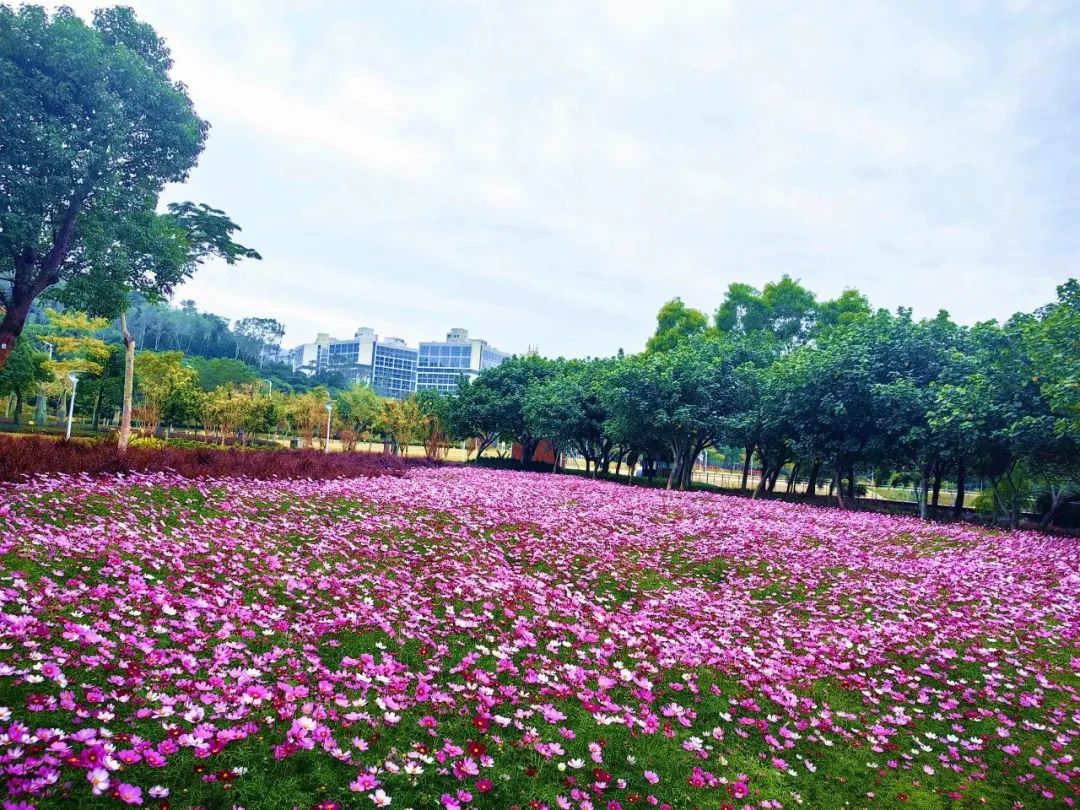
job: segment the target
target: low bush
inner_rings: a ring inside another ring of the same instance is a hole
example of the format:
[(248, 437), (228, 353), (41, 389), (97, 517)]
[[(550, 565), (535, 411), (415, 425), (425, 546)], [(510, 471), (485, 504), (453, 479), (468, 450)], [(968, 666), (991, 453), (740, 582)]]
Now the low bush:
[(315, 450), (253, 450), (130, 446), (123, 454), (114, 443), (103, 441), (62, 441), (34, 436), (14, 437), (0, 436), (0, 481), (19, 481), (34, 475), (96, 473), (113, 473), (171, 471), (188, 478), (211, 477), (239, 477), (257, 479), (321, 479), (351, 477), (400, 476), (410, 467), (434, 465), (425, 459), (412, 459), (364, 453), (325, 453)]

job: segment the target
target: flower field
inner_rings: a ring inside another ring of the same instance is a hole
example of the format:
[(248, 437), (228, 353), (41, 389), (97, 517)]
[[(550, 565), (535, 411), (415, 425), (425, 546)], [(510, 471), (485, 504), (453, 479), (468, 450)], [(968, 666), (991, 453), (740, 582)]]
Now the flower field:
[(0, 785), (5, 807), (452, 808), (1072, 807), (1080, 796), (1080, 551), (1074, 540), (695, 493), (667, 493), (568, 477), (453, 468), (417, 468), (400, 477), (324, 480), (189, 479), (165, 473), (52, 478), (8, 487), (0, 500)]

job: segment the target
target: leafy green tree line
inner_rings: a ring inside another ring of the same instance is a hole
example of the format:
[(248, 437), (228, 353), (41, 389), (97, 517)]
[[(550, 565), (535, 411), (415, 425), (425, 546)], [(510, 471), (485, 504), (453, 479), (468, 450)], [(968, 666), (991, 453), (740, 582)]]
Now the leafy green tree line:
[(541, 440), (585, 458), (587, 469), (603, 471), (643, 462), (648, 471), (663, 463), (672, 489), (689, 486), (694, 462), (708, 448), (737, 448), (744, 461), (743, 488), (753, 462), (761, 470), (755, 494), (773, 491), (782, 473), (814, 494), (824, 486), (844, 505), (858, 494), (856, 471), (876, 471), (876, 479), (908, 482), (915, 489), (921, 514), (928, 517), (946, 480), (956, 488), (954, 512), (963, 508), (967, 483), (975, 478), (989, 483), (990, 507), (1002, 521), (1015, 526), (1025, 505), (1034, 500), (1046, 525), (1080, 497), (1080, 286), (1074, 279), (1059, 287), (1057, 300), (1033, 313), (967, 327), (954, 323), (945, 312), (917, 321), (909, 309), (873, 310), (863, 295), (849, 289), (835, 300), (819, 301), (813, 293), (786, 276), (760, 290), (734, 283), (711, 318), (675, 299), (660, 309), (654, 334), (641, 354), (602, 359), (570, 360), (517, 357), (463, 385), (449, 404), (454, 435), (480, 437), (481, 447), (498, 439), (520, 443), (526, 460)]

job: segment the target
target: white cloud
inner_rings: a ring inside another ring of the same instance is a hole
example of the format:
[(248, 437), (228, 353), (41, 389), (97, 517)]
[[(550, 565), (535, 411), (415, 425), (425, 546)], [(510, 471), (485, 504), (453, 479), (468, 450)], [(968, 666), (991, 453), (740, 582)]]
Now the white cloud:
[(912, 305), (924, 316), (943, 306), (965, 321), (1002, 316), (1043, 303), (1074, 268), (1078, 250), (1075, 58), (1080, 32), (1076, 10), (1037, 4), (879, 4), (691, 2), (673, 5), (635, 0), (522, 4), (463, 2), (356, 5), (342, 0), (285, 3), (135, 0), (136, 9), (168, 38), (198, 108), (215, 125), (203, 162), (181, 194), (220, 205), (245, 226), (244, 238), (268, 256), (263, 265), (232, 271), (207, 268), (180, 293), (227, 315), (276, 314), (289, 324), (289, 341), (307, 340), (316, 331), (350, 332), (361, 323), (417, 341), (460, 324), (512, 351), (537, 343), (548, 353), (602, 354), (641, 346), (661, 302), (675, 295), (711, 311), (731, 281), (765, 282), (789, 271), (825, 297), (856, 284), (881, 306)]

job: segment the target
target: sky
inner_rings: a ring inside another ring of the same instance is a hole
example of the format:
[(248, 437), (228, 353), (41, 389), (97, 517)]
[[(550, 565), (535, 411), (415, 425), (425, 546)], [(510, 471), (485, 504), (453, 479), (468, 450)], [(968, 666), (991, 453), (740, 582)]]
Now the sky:
[[(570, 0), (566, 2), (277, 0), (127, 0), (166, 39), (197, 111), (213, 125), (205, 151), (185, 186), (167, 189), (165, 200), (190, 199), (223, 208), (244, 228), (240, 240), (263, 253), (262, 262), (205, 265), (174, 297), (227, 317), (271, 316), (287, 325), (285, 346), (313, 340), (318, 331), (346, 338), (362, 325), (416, 344), (459, 326), (509, 352), (536, 347), (545, 355), (599, 356), (641, 350), (663, 302), (676, 296), (711, 314), (733, 281), (760, 286), (787, 273), (826, 299), (854, 286), (879, 307), (912, 306), (919, 317), (944, 309), (966, 324), (1049, 303), (1057, 285), (1080, 273), (1080, 3), (960, 0), (919, 2)], [(67, 3), (85, 16), (100, 3), (76, 1)]]

